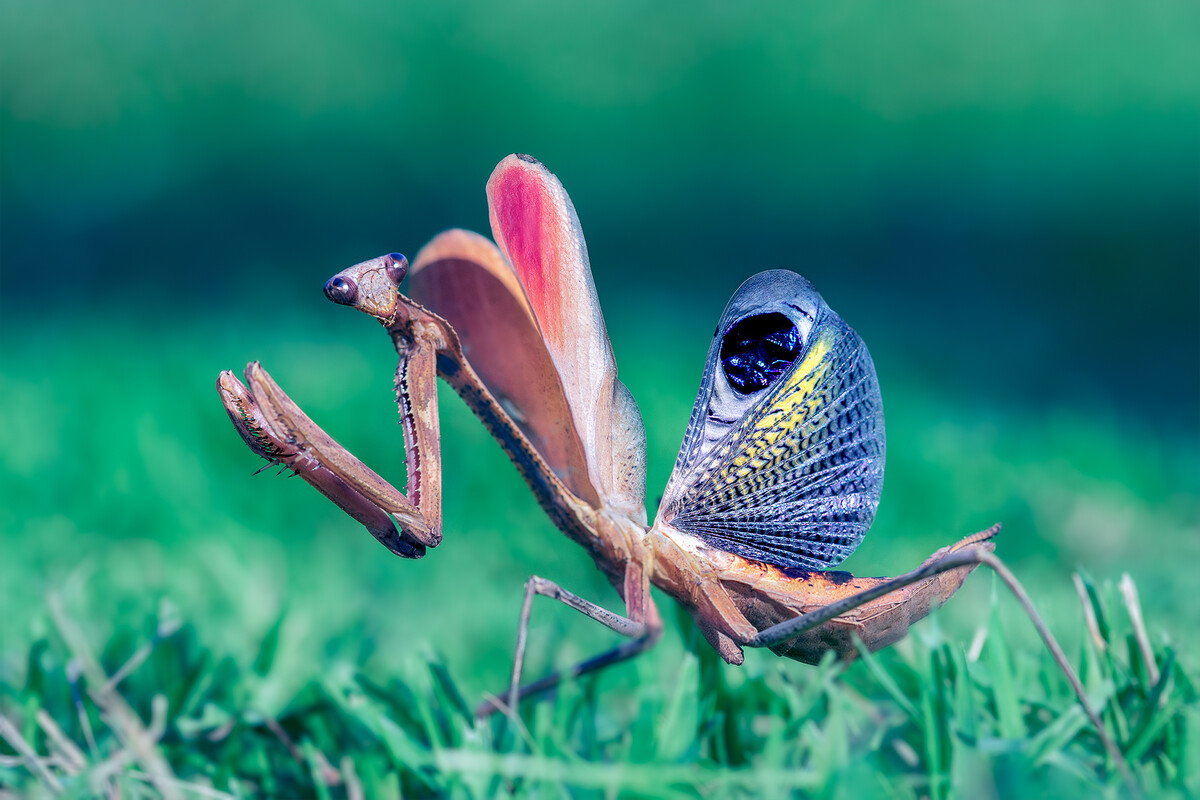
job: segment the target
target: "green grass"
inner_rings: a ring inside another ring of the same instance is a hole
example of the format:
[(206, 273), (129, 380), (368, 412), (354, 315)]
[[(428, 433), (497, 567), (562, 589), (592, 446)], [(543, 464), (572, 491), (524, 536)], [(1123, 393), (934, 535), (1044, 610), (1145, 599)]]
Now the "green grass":
[[(258, 466), (230, 429), (211, 386), (217, 371), (255, 357), (332, 433), (395, 482), (402, 481), (400, 436), (389, 400), (393, 356), (386, 338), (359, 319), (332, 311), (320, 315), (154, 327), (105, 319), (40, 321), (41, 337), (16, 337), (19, 321), (4, 320), (0, 433), (0, 580), (5, 621), (0, 631), (0, 792), (18, 796), (152, 795), (374, 797), (443, 795), (745, 797), (782, 795), (927, 797), (1121, 794), (1120, 783), (1072, 694), (1011, 597), (987, 573), (976, 573), (957, 597), (898, 645), (846, 668), (830, 663), (814, 668), (751, 651), (743, 668), (726, 667), (664, 596), (667, 633), (654, 652), (521, 707), (521, 724), (472, 721), (468, 708), (506, 683), (523, 580), (535, 572), (613, 608), (619, 603), (581, 551), (550, 527), (499, 450), (451, 393), (443, 393), (446, 541), (421, 562), (398, 561), (300, 481), (247, 476)], [(1186, 637), (1200, 622), (1190, 567), (1196, 556), (1195, 443), (1157, 439), (1125, 420), (989, 407), (887, 377), (903, 370), (877, 353), (889, 418), (889, 479), (876, 527), (846, 567), (864, 574), (897, 574), (962, 534), (1004, 520), (998, 552), (1026, 583), (1149, 795), (1183, 796), (1199, 792), (1195, 691), (1197, 644)], [(609, 314), (620, 366), (646, 417), (650, 438), (650, 505), (665, 482), (692, 400), (708, 323), (668, 317), (639, 321)], [(612, 634), (547, 600), (534, 606), (528, 676), (577, 661), (612, 645)], [(1141, 590), (1146, 646), (1116, 583), (1126, 571)], [(644, 354), (648, 334), (672, 355)], [(1073, 583), (1077, 567), (1094, 577)]]
[[(435, 794), (530, 796), (627, 792), (648, 796), (765, 796), (793, 790), (850, 797), (887, 789), (899, 796), (973, 795), (992, 782), (1006, 795), (1042, 791), (1087, 796), (1104, 791), (1112, 767), (1062, 677), (1049, 659), (1010, 651), (998, 623), (983, 627), (983, 647), (948, 641), (937, 633), (865, 660), (865, 666), (845, 671), (833, 662), (802, 672), (782, 662), (760, 662), (742, 675), (727, 668), (685, 624), (686, 650), (675, 655), (672, 681), (639, 669), (640, 683), (617, 694), (604, 679), (567, 684), (552, 698), (526, 704), (517, 730), (500, 720), (474, 722), (469, 699), (439, 658), (412, 658), (381, 682), (348, 663), (311, 679), (280, 711), (266, 711), (281, 626), (272, 626), (251, 663), (244, 666), (201, 645), (196, 628), (165, 611), (147, 619), (142, 631), (126, 631), (110, 639), (99, 661), (55, 599), (52, 603), (54, 631), (32, 647), (24, 689), (6, 687), (6, 716), (25, 721), (3, 733), (42, 755), (27, 775), (33, 759), (6, 759), (8, 781), (21, 788), (61, 789), (80, 796), (114, 784), (136, 795), (147, 784), (199, 792), (210, 785), (234, 795), (380, 796)], [(1154, 653), (1160, 676), (1154, 681), (1126, 623), (1111, 625), (1082, 652), (1088, 690), (1149, 790), (1187, 785), (1189, 731), (1183, 710), (1195, 703), (1195, 689), (1168, 647)], [(124, 676), (110, 691), (104, 662)], [(153, 741), (145, 753), (133, 745), (141, 736)]]

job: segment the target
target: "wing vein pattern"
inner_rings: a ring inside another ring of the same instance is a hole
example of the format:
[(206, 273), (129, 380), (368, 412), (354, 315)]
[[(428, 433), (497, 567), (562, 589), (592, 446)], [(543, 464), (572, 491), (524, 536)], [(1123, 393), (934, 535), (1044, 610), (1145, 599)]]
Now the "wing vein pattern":
[(696, 536), (713, 547), (784, 568), (826, 569), (840, 563), (860, 544), (875, 515), (882, 486), (885, 449), (882, 404), (873, 363), (863, 341), (797, 276), (814, 296), (819, 309), (800, 357), (729, 426), (714, 410), (713, 397), (729, 390), (719, 362), (715, 343), (707, 361), (699, 395), (664, 503), (664, 515), (675, 529)]

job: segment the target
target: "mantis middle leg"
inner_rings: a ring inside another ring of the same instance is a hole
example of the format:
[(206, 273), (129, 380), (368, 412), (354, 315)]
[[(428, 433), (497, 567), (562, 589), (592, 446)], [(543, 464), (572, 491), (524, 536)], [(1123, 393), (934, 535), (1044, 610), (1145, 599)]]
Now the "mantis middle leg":
[[(631, 564), (626, 571), (625, 594), (630, 617), (621, 616), (564, 589), (555, 582), (533, 575), (526, 583), (518, 630), (517, 642), (511, 679), (506, 700), (507, 710), (514, 714), (520, 700), (553, 688), (565, 679), (578, 677), (631, 658), (651, 648), (661, 637), (662, 623), (649, 595), (649, 587), (643, 578), (643, 569)], [(520, 684), (533, 598), (536, 594), (558, 600), (630, 640), (566, 670), (554, 672), (524, 686)], [(477, 707), (475, 716), (482, 718), (505, 708), (494, 698), (490, 698)]]

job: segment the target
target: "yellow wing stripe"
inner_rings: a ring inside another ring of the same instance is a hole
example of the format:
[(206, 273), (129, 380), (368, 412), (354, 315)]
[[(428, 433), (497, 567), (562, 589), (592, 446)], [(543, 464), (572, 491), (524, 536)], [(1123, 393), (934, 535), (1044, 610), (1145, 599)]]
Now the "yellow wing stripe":
[(748, 477), (789, 452), (793, 447), (775, 445), (805, 423), (821, 405), (821, 399), (813, 394), (829, 372), (830, 364), (827, 357), (834, 343), (833, 331), (822, 331), (812, 343), (805, 357), (775, 394), (775, 403), (754, 426), (753, 430), (735, 432), (733, 441), (737, 442), (747, 435), (767, 447), (749, 447), (736, 454), (717, 480), (722, 484), (741, 483)]

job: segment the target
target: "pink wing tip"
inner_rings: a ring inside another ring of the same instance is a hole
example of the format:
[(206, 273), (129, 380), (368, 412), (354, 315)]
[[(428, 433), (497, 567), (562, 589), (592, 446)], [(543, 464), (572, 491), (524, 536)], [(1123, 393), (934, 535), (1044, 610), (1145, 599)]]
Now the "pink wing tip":
[(520, 278), (547, 339), (558, 342), (562, 334), (562, 298), (557, 286), (560, 269), (574, 256), (569, 249), (575, 245), (569, 239), (571, 214), (566, 194), (556, 177), (540, 162), (530, 156), (515, 153), (502, 160), (488, 181), (487, 190), (494, 234), (498, 243)]

